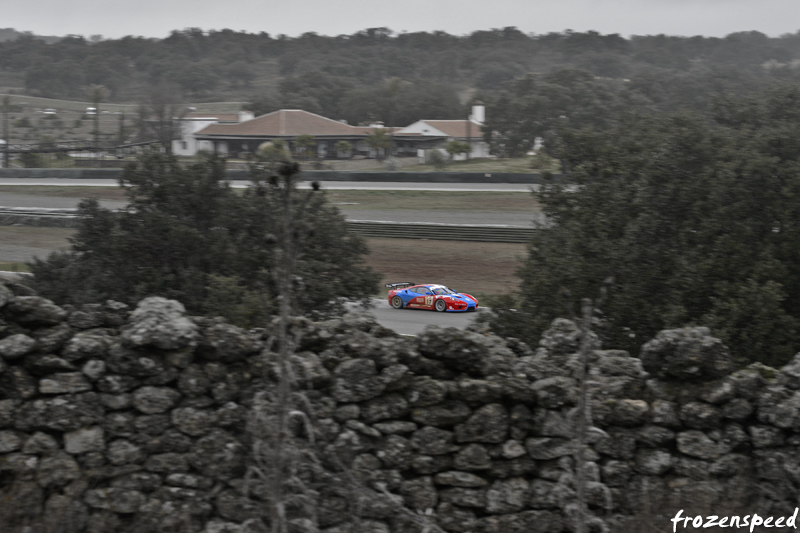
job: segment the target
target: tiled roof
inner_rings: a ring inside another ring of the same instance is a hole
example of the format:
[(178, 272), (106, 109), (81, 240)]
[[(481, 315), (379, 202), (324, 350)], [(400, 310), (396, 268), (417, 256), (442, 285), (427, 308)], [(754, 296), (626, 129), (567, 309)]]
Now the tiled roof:
[[(261, 137), (294, 137), (304, 134), (315, 136), (366, 137), (374, 132), (376, 128), (369, 126), (353, 126), (302, 110), (280, 110), (239, 123), (229, 124), (211, 124), (194, 134), (201, 137), (211, 136), (230, 137), (240, 136)], [(448, 137), (467, 138), (468, 120), (425, 120), (424, 122), (441, 131)], [(414, 132), (402, 132), (406, 128), (394, 127), (384, 129), (399, 137), (438, 137), (436, 135)], [(481, 126), (474, 122), (469, 123), (470, 139), (482, 139)], [(208, 116), (219, 116), (221, 121), (224, 115), (205, 115)], [(202, 115), (194, 112), (189, 117)]]
[(317, 136), (332, 135), (364, 135), (370, 132), (362, 132), (360, 128), (355, 127), (318, 115), (301, 110), (280, 110), (237, 124), (212, 124), (201, 130), (195, 135), (234, 135), (257, 136), (295, 136), (306, 134)]
[(476, 123), (465, 120), (425, 120), (426, 123), (442, 131), (451, 137), (466, 138), (468, 130), (470, 134), (470, 138), (482, 138), (483, 136), (481, 129), (481, 125)]

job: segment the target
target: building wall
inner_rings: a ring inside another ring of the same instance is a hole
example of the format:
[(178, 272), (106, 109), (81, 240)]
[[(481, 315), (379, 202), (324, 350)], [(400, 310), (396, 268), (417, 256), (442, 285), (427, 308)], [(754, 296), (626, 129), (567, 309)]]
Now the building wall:
[(200, 141), (195, 138), (194, 134), (209, 125), (218, 123), (218, 119), (210, 117), (206, 119), (196, 120), (181, 120), (182, 128), (182, 132), (181, 139), (172, 141), (172, 147), (174, 155), (185, 156), (194, 156), (200, 150), (213, 151), (214, 147), (212, 142), (208, 141)]

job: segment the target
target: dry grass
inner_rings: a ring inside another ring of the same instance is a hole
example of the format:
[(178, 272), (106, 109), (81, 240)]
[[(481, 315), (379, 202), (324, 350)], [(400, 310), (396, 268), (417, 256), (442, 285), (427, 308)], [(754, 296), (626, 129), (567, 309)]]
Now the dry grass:
[(63, 228), (37, 227), (19, 226), (0, 226), (0, 243), (7, 245), (22, 246), (52, 250), (61, 250), (68, 249), (70, 245), (68, 238), (75, 234), (75, 229)]
[(62, 198), (92, 198), (100, 200), (113, 200), (122, 201), (126, 200), (124, 192), (120, 187), (112, 186), (105, 187), (95, 186), (66, 186), (30, 185), (0, 185), (0, 193), (40, 196)]
[(7, 272), (29, 272), (30, 270), (27, 264), (18, 262), (0, 261), (0, 271)]
[(460, 291), (478, 294), (497, 294), (516, 290), (519, 283), (515, 273), (526, 253), (526, 245), (509, 243), (487, 243), (452, 241), (376, 238), (367, 238), (371, 253), (367, 260), (370, 266), (384, 275), (380, 284), (401, 281), (412, 281), (418, 283), (441, 283)]
[(502, 211), (516, 211), (532, 213), (540, 212), (539, 205), (532, 193), (522, 192), (425, 191), (407, 191), (397, 190), (375, 191), (343, 190), (329, 190), (325, 191), (331, 203), (345, 207), (349, 211), (362, 209), (377, 210), (406, 210), (469, 211), (491, 212)]

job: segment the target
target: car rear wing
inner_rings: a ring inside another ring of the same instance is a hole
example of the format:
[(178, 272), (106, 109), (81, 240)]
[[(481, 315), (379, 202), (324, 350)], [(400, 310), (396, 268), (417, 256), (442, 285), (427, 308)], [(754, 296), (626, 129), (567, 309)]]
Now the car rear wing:
[(404, 288), (415, 285), (415, 283), (413, 282), (398, 282), (396, 283), (389, 283), (385, 284), (385, 287), (390, 291)]

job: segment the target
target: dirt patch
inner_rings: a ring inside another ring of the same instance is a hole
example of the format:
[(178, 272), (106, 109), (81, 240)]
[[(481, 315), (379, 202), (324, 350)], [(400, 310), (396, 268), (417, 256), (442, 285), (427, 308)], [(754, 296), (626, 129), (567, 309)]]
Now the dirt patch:
[[(519, 281), (515, 274), (526, 254), (526, 244), (376, 238), (366, 238), (371, 252), (366, 261), (375, 270), (382, 273), (381, 284), (400, 281), (412, 281), (418, 283), (441, 283), (461, 291), (478, 294), (495, 294), (516, 291)], [(0, 226), (0, 242), (7, 245), (31, 247), (49, 250), (66, 250), (70, 247), (69, 239), (76, 231), (71, 229), (16, 226)]]
[(480, 294), (495, 294), (516, 291), (519, 281), (515, 274), (526, 254), (526, 244), (498, 243), (478, 243), (474, 242), (367, 238), (371, 253), (366, 262), (384, 275), (381, 284), (390, 282), (409, 281), (417, 283), (442, 283), (458, 291)]

